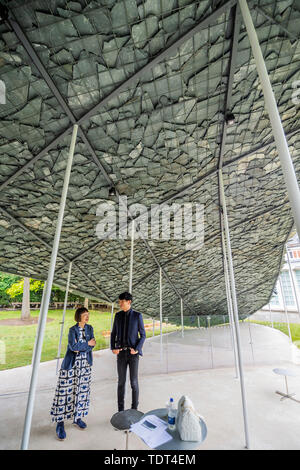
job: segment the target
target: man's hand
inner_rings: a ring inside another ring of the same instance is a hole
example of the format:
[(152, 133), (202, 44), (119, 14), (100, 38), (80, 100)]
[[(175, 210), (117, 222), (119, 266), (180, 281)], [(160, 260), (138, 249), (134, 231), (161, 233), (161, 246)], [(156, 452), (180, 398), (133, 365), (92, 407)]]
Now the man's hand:
[(115, 349), (111, 351), (114, 353), (112, 354), (118, 355), (121, 350), (122, 349)]
[(130, 348), (130, 353), (133, 355), (138, 354), (138, 351), (136, 351), (132, 348)]
[(92, 339), (89, 341), (88, 340), (88, 345), (92, 347), (96, 345), (96, 342), (94, 338)]

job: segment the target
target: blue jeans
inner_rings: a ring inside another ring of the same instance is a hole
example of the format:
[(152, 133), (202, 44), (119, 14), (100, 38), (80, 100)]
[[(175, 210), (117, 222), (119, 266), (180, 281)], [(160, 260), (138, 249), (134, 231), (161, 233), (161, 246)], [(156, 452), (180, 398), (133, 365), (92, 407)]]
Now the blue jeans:
[(127, 350), (123, 350), (118, 354), (117, 359), (118, 383), (118, 410), (123, 412), (124, 408), (124, 401), (125, 393), (126, 377), (127, 367), (129, 366), (131, 389), (132, 387), (132, 409), (137, 409), (138, 407), (139, 393), (138, 376), (139, 354), (131, 354), (129, 349)]

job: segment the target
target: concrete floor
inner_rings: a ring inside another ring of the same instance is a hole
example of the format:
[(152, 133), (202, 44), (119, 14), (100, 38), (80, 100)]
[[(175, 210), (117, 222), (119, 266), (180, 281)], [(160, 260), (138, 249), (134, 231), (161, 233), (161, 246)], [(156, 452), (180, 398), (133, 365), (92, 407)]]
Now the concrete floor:
[[(170, 396), (177, 402), (184, 393), (190, 397), (199, 413), (204, 417), (208, 430), (207, 440), (198, 448), (204, 450), (243, 449), (245, 445), (244, 430), (239, 380), (235, 378), (234, 356), (231, 347), (231, 337), (229, 327), (216, 327), (209, 331), (204, 329), (185, 331), (184, 338), (178, 333), (172, 333), (163, 337), (163, 355), (161, 361), (159, 337), (148, 339), (144, 347), (144, 356), (140, 361), (140, 410), (146, 412), (152, 409), (163, 407)], [(290, 400), (280, 401), (280, 395), (274, 394), (276, 390), (284, 391), (284, 379), (271, 370), (276, 367), (285, 367), (296, 371), (299, 375), (288, 378), (290, 391), (296, 392), (296, 399), (300, 399), (300, 361), (298, 350), (290, 344), (288, 337), (276, 330), (262, 326), (243, 323), (241, 327), (241, 335), (251, 448), (281, 450), (300, 449), (300, 403)], [(125, 433), (115, 431), (110, 424), (110, 418), (116, 411), (116, 359), (108, 349), (94, 352), (93, 380), (91, 391), (91, 405), (89, 414), (86, 420), (88, 427), (84, 432), (73, 427), (71, 422), (66, 424), (67, 439), (62, 443), (55, 438), (55, 425), (51, 424), (49, 412), (52, 402), (57, 378), (55, 374), (56, 360), (40, 364), (38, 389), (36, 397), (30, 442), (30, 449), (90, 449), (121, 450), (125, 448)], [(28, 366), (0, 372), (0, 449), (19, 449), (21, 440), (31, 370)], [(132, 433), (129, 439), (129, 449), (150, 449)], [(130, 390), (128, 390), (127, 406), (130, 407)]]

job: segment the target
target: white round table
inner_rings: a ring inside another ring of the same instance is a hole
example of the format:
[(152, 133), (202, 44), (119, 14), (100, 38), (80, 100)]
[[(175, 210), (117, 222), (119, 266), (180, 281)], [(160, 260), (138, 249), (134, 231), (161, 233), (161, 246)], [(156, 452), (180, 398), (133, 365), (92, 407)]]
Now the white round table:
[[(168, 429), (167, 432), (172, 436), (172, 440), (169, 441), (162, 445), (158, 446), (153, 449), (158, 450), (194, 450), (206, 439), (207, 435), (207, 428), (205, 422), (200, 418), (200, 424), (202, 432), (202, 441), (185, 441), (181, 440), (179, 433), (176, 428), (174, 431)], [(144, 416), (150, 415), (154, 415), (158, 417), (167, 422), (167, 408), (160, 408), (147, 412)]]
[(287, 376), (292, 376), (294, 377), (298, 375), (296, 372), (288, 369), (279, 368), (275, 368), (274, 370), (273, 368), (273, 372), (279, 375), (280, 375), (284, 376), (285, 380), (286, 388), (286, 393), (280, 392), (278, 391), (274, 392), (282, 396), (281, 401), (287, 398), (291, 398), (296, 394), (294, 393), (290, 394), (288, 389)]
[(125, 449), (128, 450), (128, 440), (129, 436), (130, 428), (131, 425), (137, 422), (142, 418), (144, 414), (141, 412), (137, 410), (132, 409), (128, 409), (123, 411), (115, 413), (112, 417), (110, 421), (113, 427), (117, 430), (124, 431), (126, 435), (126, 440)]

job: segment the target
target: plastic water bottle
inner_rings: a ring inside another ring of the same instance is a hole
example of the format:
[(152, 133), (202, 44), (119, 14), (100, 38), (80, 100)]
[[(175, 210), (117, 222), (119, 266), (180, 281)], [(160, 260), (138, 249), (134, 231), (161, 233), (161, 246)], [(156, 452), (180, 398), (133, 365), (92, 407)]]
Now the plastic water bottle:
[(173, 398), (170, 398), (167, 409), (168, 409), (168, 426), (169, 430), (175, 430), (176, 428), (175, 419), (176, 415), (176, 411), (174, 406), (174, 402)]

